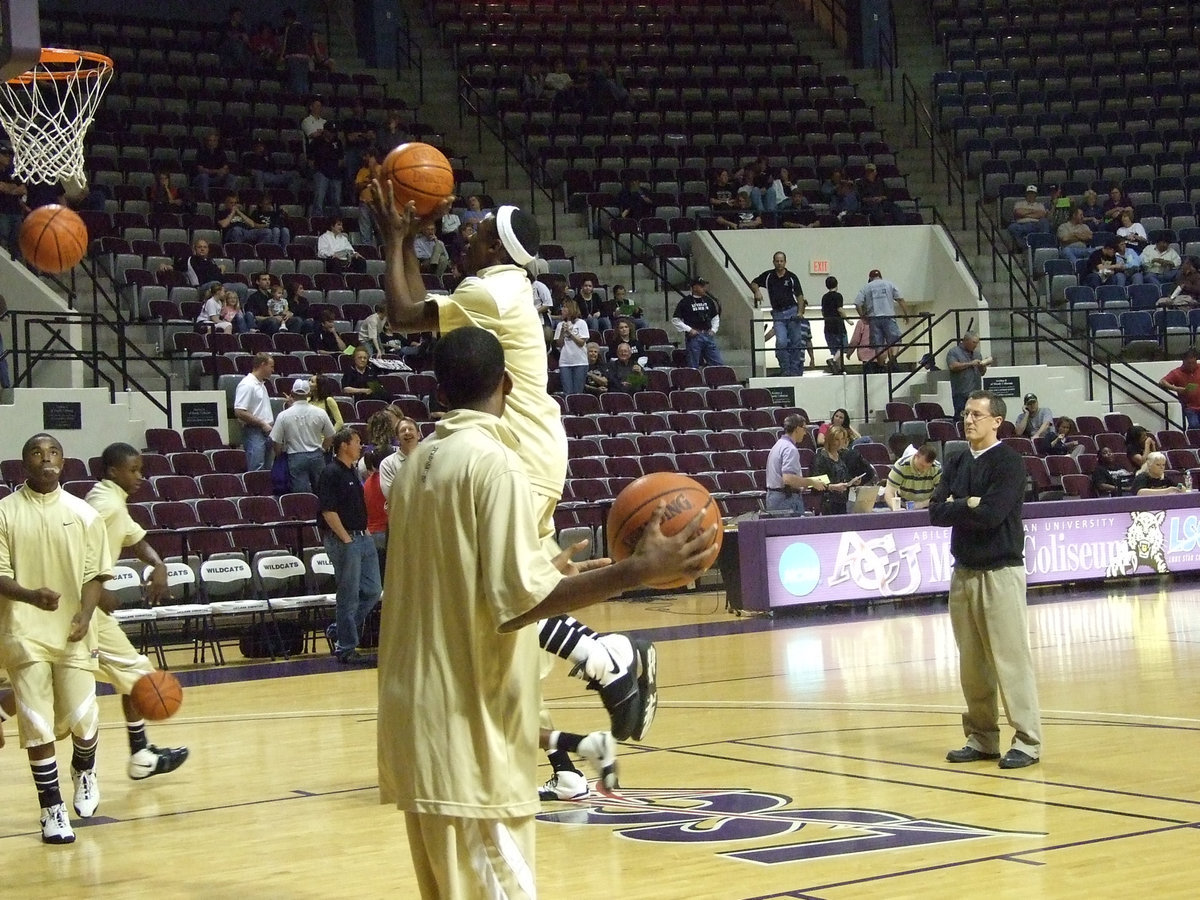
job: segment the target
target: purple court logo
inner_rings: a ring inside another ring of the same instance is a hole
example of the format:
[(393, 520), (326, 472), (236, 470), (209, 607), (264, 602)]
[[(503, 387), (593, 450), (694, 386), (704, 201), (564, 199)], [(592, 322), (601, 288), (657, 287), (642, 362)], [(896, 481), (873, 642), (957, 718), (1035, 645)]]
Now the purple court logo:
[(793, 798), (778, 794), (742, 789), (682, 789), (624, 790), (618, 799), (596, 795), (565, 810), (539, 814), (538, 820), (549, 823), (605, 826), (624, 839), (658, 843), (727, 845), (716, 853), (729, 858), (767, 866), (902, 848), (1013, 835), (1040, 836), (1040, 833), (1004, 831), (926, 818), (915, 818), (890, 811), (850, 808), (788, 808)]

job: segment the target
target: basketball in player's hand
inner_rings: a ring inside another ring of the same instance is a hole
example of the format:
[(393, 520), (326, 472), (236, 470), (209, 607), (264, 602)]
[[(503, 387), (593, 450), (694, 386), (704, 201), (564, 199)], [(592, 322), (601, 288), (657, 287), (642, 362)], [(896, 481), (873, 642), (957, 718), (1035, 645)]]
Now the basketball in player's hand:
[(411, 142), (399, 145), (387, 154), (382, 163), (382, 176), (392, 181), (396, 205), (402, 207), (413, 200), (418, 216), (424, 216), (434, 211), (436, 207), (454, 193), (454, 172), (445, 155), (434, 146), (419, 142)]
[(75, 212), (65, 206), (51, 204), (36, 208), (27, 216), (22, 224), (19, 236), (20, 249), (24, 258), (37, 269), (49, 273), (62, 273), (72, 268), (81, 261), (87, 250), (88, 232), (85, 223)]
[[(660, 527), (664, 535), (671, 536), (680, 532), (702, 511), (701, 529), (715, 526), (715, 534), (705, 562), (705, 571), (716, 561), (723, 539), (721, 516), (718, 504), (701, 484), (689, 477), (674, 472), (658, 472), (636, 479), (619, 493), (608, 515), (606, 532), (609, 542), (609, 555), (615, 561), (628, 558), (636, 548), (644, 529), (660, 501), (665, 501), (666, 509)], [(668, 576), (660, 580), (647, 581), (647, 586), (664, 589), (684, 586), (694, 580), (694, 575)]]
[(156, 721), (166, 719), (174, 715), (182, 704), (182, 686), (176, 677), (168, 672), (156, 670), (141, 677), (134, 685), (129, 696), (136, 709), (147, 719)]

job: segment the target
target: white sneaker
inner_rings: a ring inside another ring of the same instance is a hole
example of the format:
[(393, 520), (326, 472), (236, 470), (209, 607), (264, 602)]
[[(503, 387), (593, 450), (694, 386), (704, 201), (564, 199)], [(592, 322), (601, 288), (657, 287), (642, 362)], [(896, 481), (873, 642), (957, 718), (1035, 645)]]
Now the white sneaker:
[(69, 820), (65, 803), (59, 803), (51, 807), (41, 809), (41, 815), (42, 839), (44, 843), (53, 844), (67, 844), (75, 841), (75, 836)]
[(134, 780), (141, 780), (155, 775), (168, 773), (175, 770), (185, 762), (189, 753), (187, 747), (173, 748), (160, 748), (152, 745), (138, 751), (130, 756), (127, 771), (130, 778)]
[(587, 661), (575, 667), (570, 674), (586, 678), (589, 688), (599, 692), (603, 704), (610, 715), (610, 729), (616, 741), (628, 740), (637, 730), (643, 719), (644, 703), (639, 687), (637, 665), (638, 656), (634, 642), (623, 634), (611, 633), (593, 638), (593, 649)]
[(589, 762), (597, 773), (597, 788), (602, 793), (610, 793), (619, 789), (617, 767), (616, 744), (610, 732), (592, 732), (584, 737), (578, 747), (578, 754)]
[(100, 795), (95, 770), (91, 769), (80, 772), (72, 769), (72, 779), (74, 786), (74, 792), (73, 805), (76, 812), (81, 818), (89, 818), (95, 813), (100, 801)]
[(595, 637), (596, 652), (592, 653), (584, 668), (588, 676), (596, 681), (600, 687), (604, 687), (616, 681), (626, 674), (634, 662), (634, 646), (627, 636), (617, 633), (609, 633)]
[(585, 799), (589, 794), (588, 782), (580, 773), (571, 771), (558, 771), (539, 789), (539, 799), (543, 801), (561, 800), (565, 801)]

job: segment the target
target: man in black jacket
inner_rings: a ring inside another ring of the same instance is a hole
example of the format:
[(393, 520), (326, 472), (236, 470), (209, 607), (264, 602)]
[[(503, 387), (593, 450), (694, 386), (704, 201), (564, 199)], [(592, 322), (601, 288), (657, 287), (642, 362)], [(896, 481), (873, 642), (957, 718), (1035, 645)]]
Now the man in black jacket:
[[(1022, 506), (1026, 476), (1020, 454), (999, 442), (997, 432), (1006, 412), (1003, 400), (988, 391), (972, 391), (964, 409), (964, 432), (971, 451), (948, 458), (942, 479), (934, 492), (929, 510), (932, 524), (951, 527), (951, 549), (955, 562), (948, 595), (951, 621), (960, 656), (960, 680), (967, 708), (962, 720), (967, 745), (946, 754), (948, 762), (961, 763), (999, 759), (1001, 769), (1021, 768), (1039, 762), (1041, 748), (1040, 715), (1028, 633), (1023, 545)], [(1009, 751), (1000, 759), (997, 690), (1004, 701), (1007, 719), (1016, 731)]]

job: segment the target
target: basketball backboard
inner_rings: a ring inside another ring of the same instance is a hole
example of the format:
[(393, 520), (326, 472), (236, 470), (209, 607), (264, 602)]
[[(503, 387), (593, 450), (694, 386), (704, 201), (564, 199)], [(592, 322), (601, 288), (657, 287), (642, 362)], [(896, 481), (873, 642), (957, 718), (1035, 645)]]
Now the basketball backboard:
[(41, 46), (38, 1), (34, 0), (0, 0), (0, 80), (6, 81), (27, 72), (38, 62)]

